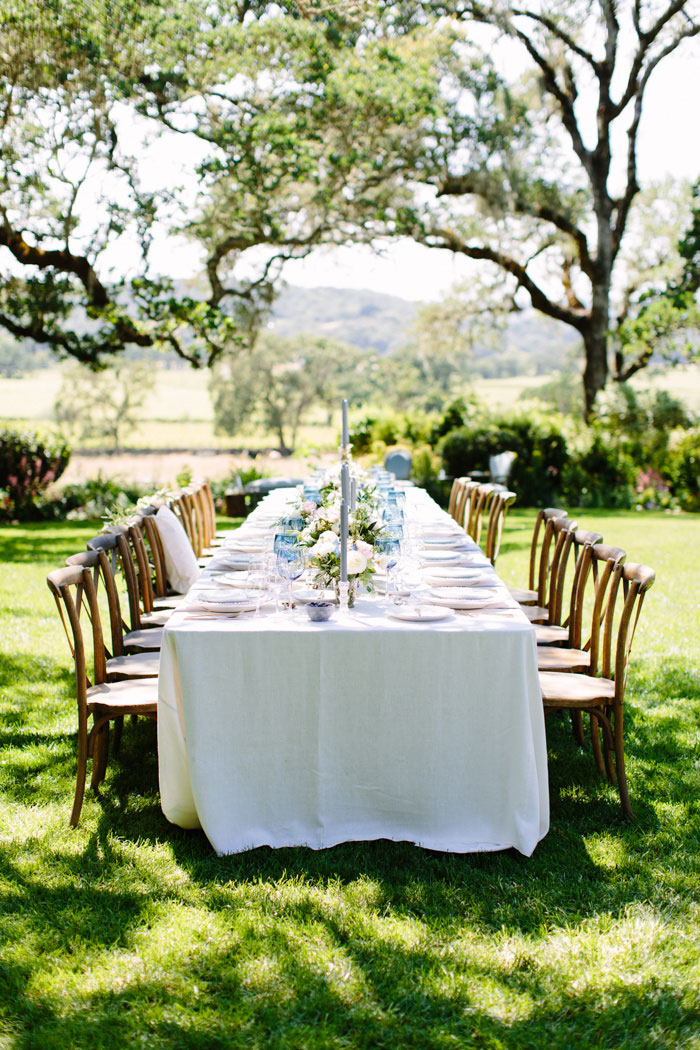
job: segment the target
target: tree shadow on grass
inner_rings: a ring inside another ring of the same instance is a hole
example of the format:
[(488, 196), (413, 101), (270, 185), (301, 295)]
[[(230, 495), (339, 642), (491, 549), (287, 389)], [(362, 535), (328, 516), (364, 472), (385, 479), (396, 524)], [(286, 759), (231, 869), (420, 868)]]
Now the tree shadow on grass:
[[(116, 1050), (134, 1043), (162, 1048), (345, 1048), (436, 1050), (452, 1045), (468, 1048), (615, 1047), (664, 1048), (691, 1037), (700, 1022), (699, 1006), (681, 1000), (674, 989), (652, 984), (617, 985), (603, 1001), (586, 989), (585, 974), (578, 990), (557, 974), (557, 966), (541, 967), (535, 957), (503, 954), (483, 961), (463, 953), (450, 959), (440, 943), (403, 944), (382, 939), (367, 940), (362, 933), (322, 922), (313, 939), (323, 941), (336, 966), (321, 969), (303, 950), (303, 943), (281, 923), (268, 925), (264, 931), (232, 927), (230, 943), (222, 947), (205, 941), (193, 944), (186, 963), (167, 975), (126, 975), (124, 990), (78, 992), (59, 1006), (49, 994), (26, 994), (27, 972), (8, 965), (2, 975), (4, 984), (15, 992), (5, 1018), (14, 1032), (14, 1050), (89, 1046), (96, 1050)], [(516, 1005), (506, 1020), (503, 1001)]]

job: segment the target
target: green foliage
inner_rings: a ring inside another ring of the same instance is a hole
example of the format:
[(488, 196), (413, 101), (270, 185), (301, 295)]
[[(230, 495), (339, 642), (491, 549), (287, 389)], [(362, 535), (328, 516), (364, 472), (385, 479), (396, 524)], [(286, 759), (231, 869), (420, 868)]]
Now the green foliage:
[(113, 511), (121, 513), (133, 508), (140, 499), (152, 493), (154, 485), (130, 482), (114, 477), (106, 477), (99, 471), (95, 476), (83, 482), (63, 486), (57, 494), (44, 498), (38, 502), (37, 510), (40, 517), (45, 520), (65, 520), (74, 521), (103, 519), (107, 514)]
[(139, 412), (155, 385), (153, 365), (122, 359), (111, 367), (96, 373), (76, 363), (67, 369), (54, 405), (54, 417), (58, 425), (70, 435), (74, 443), (79, 441), (102, 444), (115, 451), (120, 449), (124, 433), (136, 429)]
[(209, 481), (214, 499), (218, 502), (222, 502), (228, 491), (236, 491), (244, 488), (253, 481), (268, 477), (267, 473), (254, 466), (238, 468), (234, 467), (225, 478)]
[(684, 510), (700, 512), (700, 429), (696, 429), (687, 432), (671, 446), (665, 470), (666, 476), (670, 478), (674, 492)]
[(632, 460), (617, 445), (609, 443), (599, 432), (593, 431), (591, 439), (585, 443), (582, 450), (570, 453), (560, 481), (559, 492), (563, 500), (572, 506), (603, 508), (629, 508), (635, 504), (635, 484), (637, 469)]
[(213, 369), (210, 387), (217, 431), (221, 433), (236, 434), (260, 423), (269, 428), (278, 436), (280, 452), (289, 453), (294, 449), (299, 426), (314, 406), (333, 404), (339, 400), (338, 385), (342, 379), (346, 357), (357, 359), (361, 352), (335, 341), (319, 337), (299, 336), (293, 339), (280, 339), (269, 333), (263, 333), (249, 352), (228, 358)]
[(66, 468), (70, 459), (70, 447), (60, 439), (45, 439), (32, 432), (21, 432), (3, 428), (0, 432), (0, 516), (24, 520), (36, 515), (36, 501), (45, 488), (60, 477)]
[(682, 431), (691, 428), (695, 420), (678, 399), (674, 398), (666, 390), (646, 391), (637, 392), (628, 384), (616, 386), (599, 399), (594, 427), (602, 433), (607, 444), (614, 445), (641, 469), (653, 469), (663, 474), (666, 469), (669, 444), (675, 431)]
[(379, 415), (368, 415), (354, 424), (350, 433), (350, 439), (355, 455), (371, 453), (382, 457), (390, 447), (399, 445), (411, 447), (426, 444), (429, 440), (432, 426), (431, 417), (422, 411), (412, 411), (400, 413), (383, 413)]
[(490, 456), (509, 450), (517, 454), (508, 484), (519, 494), (520, 499), (527, 505), (544, 505), (551, 503), (561, 484), (561, 476), (568, 459), (567, 441), (560, 429), (553, 423), (537, 417), (522, 414), (474, 423), (454, 430), (441, 439), (438, 446), (446, 474), (451, 477), (468, 475), (474, 471), (488, 473)]

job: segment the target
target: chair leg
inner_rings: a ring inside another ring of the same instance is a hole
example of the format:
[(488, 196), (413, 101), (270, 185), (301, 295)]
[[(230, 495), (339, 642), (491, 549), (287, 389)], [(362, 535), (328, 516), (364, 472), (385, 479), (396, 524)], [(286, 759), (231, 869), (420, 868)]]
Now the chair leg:
[(607, 777), (607, 773), (600, 740), (601, 726), (598, 719), (592, 711), (590, 720), (591, 730), (592, 748), (596, 766), (599, 772)]
[(581, 747), (585, 747), (585, 739), (582, 716), (580, 711), (576, 710), (571, 710), (570, 715), (571, 715), (572, 729), (574, 738)]
[(76, 778), (76, 786), (73, 806), (70, 819), (70, 825), (74, 827), (78, 825), (80, 817), (84, 796), (87, 768), (88, 746), (86, 737), (80, 733), (78, 744), (78, 764)]
[(123, 716), (120, 716), (114, 720), (114, 727), (112, 739), (112, 754), (116, 756), (119, 752), (122, 734), (124, 720)]
[(615, 759), (615, 763), (617, 786), (624, 815), (628, 818), (634, 817), (628, 790), (625, 768), (623, 737), (623, 727), (622, 710), (620, 705), (613, 715), (613, 724)]
[(108, 722), (100, 727), (93, 739), (93, 761), (91, 783), (92, 789), (96, 791), (99, 785), (104, 778), (106, 772), (108, 756), (109, 734)]

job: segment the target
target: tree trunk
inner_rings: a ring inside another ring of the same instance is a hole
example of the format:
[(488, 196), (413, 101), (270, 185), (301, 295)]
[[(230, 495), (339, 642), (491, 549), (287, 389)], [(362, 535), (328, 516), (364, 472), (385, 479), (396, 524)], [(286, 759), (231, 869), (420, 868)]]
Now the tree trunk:
[(608, 373), (607, 352), (607, 325), (603, 328), (591, 325), (584, 334), (585, 366), (583, 376), (584, 398), (584, 419), (586, 423), (590, 423), (598, 393), (605, 388)]

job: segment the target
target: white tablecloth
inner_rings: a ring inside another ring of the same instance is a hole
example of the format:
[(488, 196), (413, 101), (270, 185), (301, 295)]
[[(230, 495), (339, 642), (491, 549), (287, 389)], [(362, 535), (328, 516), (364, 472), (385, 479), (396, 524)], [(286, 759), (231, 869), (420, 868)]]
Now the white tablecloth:
[(202, 828), (219, 855), (265, 845), (327, 847), (349, 840), (407, 840), (431, 849), (461, 852), (515, 848), (528, 856), (548, 830), (549, 810), (545, 735), (533, 628), (518, 610), (469, 612), (432, 624), (405, 623), (389, 618), (380, 603), (360, 599), (355, 610), (336, 614), (328, 623), (311, 623), (302, 611), (232, 619), (197, 619), (177, 610), (164, 631), (159, 680), (158, 740), (161, 801), (167, 819), (185, 828)]

